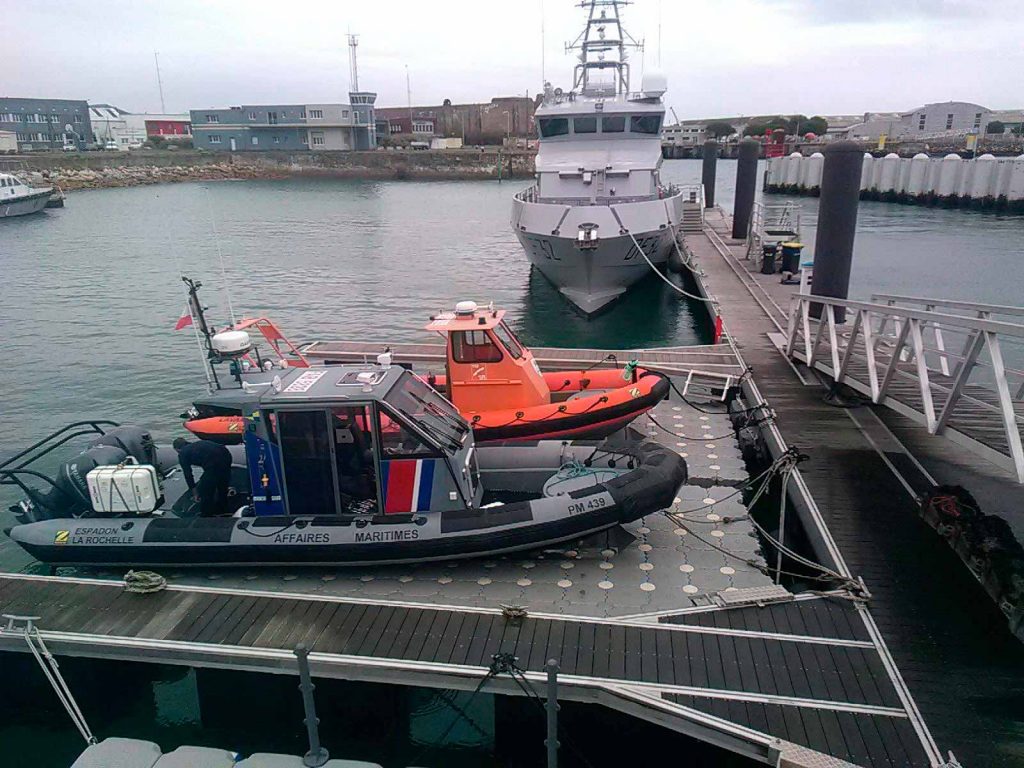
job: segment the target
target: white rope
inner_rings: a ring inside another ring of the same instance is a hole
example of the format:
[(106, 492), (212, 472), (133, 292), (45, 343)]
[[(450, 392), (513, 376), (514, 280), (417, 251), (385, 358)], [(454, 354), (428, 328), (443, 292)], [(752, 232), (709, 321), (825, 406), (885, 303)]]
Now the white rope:
[(632, 241), (654, 273), (658, 275), (661, 279), (676, 291), (682, 295), (688, 298), (712, 304), (718, 304), (712, 299), (689, 293), (675, 284), (669, 279), (659, 270), (655, 266), (651, 261), (632, 233), (628, 230), (624, 230), (626, 234), (630, 237)]

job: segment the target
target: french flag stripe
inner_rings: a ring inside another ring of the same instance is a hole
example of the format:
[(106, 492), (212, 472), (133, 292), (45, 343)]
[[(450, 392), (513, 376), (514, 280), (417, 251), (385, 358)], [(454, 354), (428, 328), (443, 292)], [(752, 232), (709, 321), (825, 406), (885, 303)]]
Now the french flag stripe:
[(435, 461), (433, 460), (421, 460), (417, 462), (419, 466), (417, 481), (416, 498), (415, 511), (428, 511), (430, 508)]
[(392, 460), (384, 463), (386, 467), (386, 475), (385, 514), (406, 513), (413, 511), (413, 504), (416, 498), (415, 493), (419, 462), (415, 460)]

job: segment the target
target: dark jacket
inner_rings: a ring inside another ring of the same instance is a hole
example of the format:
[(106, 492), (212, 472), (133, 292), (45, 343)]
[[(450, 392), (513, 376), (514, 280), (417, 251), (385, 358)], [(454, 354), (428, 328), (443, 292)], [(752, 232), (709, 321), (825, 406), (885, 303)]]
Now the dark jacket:
[(183, 447), (178, 453), (180, 466), (189, 489), (193, 489), (196, 483), (192, 471), (192, 467), (199, 467), (206, 473), (224, 472), (229, 474), (232, 461), (231, 453), (226, 446), (207, 440), (199, 440)]

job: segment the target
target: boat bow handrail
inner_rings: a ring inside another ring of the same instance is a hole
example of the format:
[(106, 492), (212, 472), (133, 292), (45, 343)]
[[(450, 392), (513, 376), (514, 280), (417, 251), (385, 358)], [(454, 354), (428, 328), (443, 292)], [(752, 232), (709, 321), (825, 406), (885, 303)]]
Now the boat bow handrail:
[(9, 479), (13, 472), (22, 470), (49, 453), (78, 437), (92, 435), (106, 435), (105, 427), (119, 427), (119, 423), (114, 421), (97, 419), (74, 422), (56, 430), (30, 446), (0, 462), (0, 484), (9, 484), (13, 481)]

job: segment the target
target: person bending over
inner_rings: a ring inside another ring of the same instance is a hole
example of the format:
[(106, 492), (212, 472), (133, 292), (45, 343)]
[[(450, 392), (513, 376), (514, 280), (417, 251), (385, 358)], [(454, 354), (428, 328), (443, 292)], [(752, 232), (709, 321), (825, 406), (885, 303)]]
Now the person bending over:
[[(225, 514), (227, 510), (227, 497), (230, 479), (232, 458), (229, 449), (225, 446), (209, 440), (201, 440), (190, 442), (183, 438), (177, 438), (172, 444), (177, 452), (180, 465), (189, 490), (194, 500), (200, 502), (200, 516), (209, 517)], [(195, 467), (202, 468), (202, 474), (197, 484), (191, 470)]]

